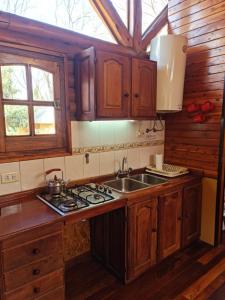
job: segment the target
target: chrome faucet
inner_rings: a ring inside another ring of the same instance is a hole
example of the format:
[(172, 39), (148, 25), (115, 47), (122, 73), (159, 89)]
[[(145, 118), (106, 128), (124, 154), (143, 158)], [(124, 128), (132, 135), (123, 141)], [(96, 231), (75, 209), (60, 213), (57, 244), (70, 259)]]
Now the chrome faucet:
[(132, 170), (132, 168), (125, 167), (126, 163), (127, 165), (128, 163), (126, 155), (124, 158), (123, 156), (122, 162), (122, 166), (117, 172), (117, 173), (116, 177), (119, 178), (125, 177), (129, 176)]

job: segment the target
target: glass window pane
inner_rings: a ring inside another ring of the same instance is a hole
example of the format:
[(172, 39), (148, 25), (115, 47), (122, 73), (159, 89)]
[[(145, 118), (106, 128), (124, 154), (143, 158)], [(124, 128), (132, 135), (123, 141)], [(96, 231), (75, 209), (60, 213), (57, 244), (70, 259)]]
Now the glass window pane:
[(1, 66), (2, 87), (3, 97), (5, 99), (23, 100), (27, 100), (27, 90), (26, 71), (25, 66), (13, 65), (8, 65), (6, 66)]
[(31, 68), (32, 83), (33, 95), (33, 100), (46, 101), (54, 101), (54, 97), (53, 78), (53, 74), (51, 73), (38, 68), (32, 67)]
[(54, 134), (56, 133), (55, 128), (55, 112), (53, 107), (35, 106), (34, 107), (34, 114), (35, 130), (35, 134)]
[(126, 26), (128, 25), (128, 1), (126, 0), (111, 0), (112, 3), (114, 7), (118, 13), (120, 17)]
[(24, 105), (4, 105), (5, 126), (6, 130), (6, 135), (9, 136), (17, 136), (30, 135), (29, 123), (28, 106)]
[[(116, 42), (111, 33), (99, 16), (89, 1), (90, 0), (36, 0), (4, 1), (0, 0), (0, 10), (15, 14), (32, 19), (67, 29), (90, 36), (114, 43)], [(122, 3), (125, 0), (121, 0)]]
[(142, 0), (142, 32), (143, 34), (148, 27), (160, 13), (163, 9), (168, 3), (168, 0)]

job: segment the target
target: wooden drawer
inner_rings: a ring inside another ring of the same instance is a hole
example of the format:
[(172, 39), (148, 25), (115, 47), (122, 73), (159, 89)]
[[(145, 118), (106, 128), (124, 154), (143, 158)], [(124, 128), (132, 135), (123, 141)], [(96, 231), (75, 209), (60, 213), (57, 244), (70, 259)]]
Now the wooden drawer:
[(62, 232), (62, 227), (63, 223), (59, 222), (61, 223), (52, 224), (43, 226), (23, 232), (23, 233), (15, 235), (15, 236), (10, 238), (3, 241), (2, 242), (2, 249), (17, 247), (18, 245), (22, 244), (35, 240), (43, 238), (45, 236), (53, 234), (57, 232)]
[(5, 273), (11, 270), (19, 267), (33, 262), (39, 260), (44, 257), (51, 255), (51, 253), (55, 252), (57, 253), (62, 251), (62, 234), (58, 233), (53, 235), (45, 237), (41, 239), (25, 244), (19, 246), (11, 249), (4, 250), (2, 253), (3, 269)]
[(65, 291), (63, 286), (59, 287), (58, 289), (54, 290), (49, 293), (37, 298), (34, 299), (39, 300), (64, 300), (65, 298)]
[(64, 285), (64, 271), (65, 270), (61, 269), (42, 277), (39, 279), (34, 281), (28, 285), (25, 285), (11, 292), (4, 295), (4, 299), (7, 300), (16, 300), (35, 299), (43, 295), (60, 287)]
[(10, 291), (15, 289), (23, 285), (35, 280), (39, 278), (60, 268), (63, 268), (63, 261), (62, 257), (63, 257), (62, 253), (58, 253), (58, 254), (53, 255), (39, 261), (33, 263), (24, 267), (7, 272), (4, 275), (4, 279), (5, 291)]

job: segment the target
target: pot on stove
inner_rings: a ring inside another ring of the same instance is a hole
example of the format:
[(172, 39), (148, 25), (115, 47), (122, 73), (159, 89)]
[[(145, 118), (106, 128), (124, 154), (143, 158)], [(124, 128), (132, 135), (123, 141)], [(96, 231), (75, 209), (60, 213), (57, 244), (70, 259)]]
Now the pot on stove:
[[(61, 169), (55, 168), (57, 169), (51, 169), (45, 172), (46, 184), (47, 182), (48, 189), (48, 193), (51, 195), (58, 195), (62, 192), (63, 192), (65, 186), (65, 182), (63, 178), (63, 171)], [(57, 171), (61, 172), (61, 178), (59, 178), (55, 175), (53, 179), (47, 179), (47, 176), (53, 172), (57, 172)]]

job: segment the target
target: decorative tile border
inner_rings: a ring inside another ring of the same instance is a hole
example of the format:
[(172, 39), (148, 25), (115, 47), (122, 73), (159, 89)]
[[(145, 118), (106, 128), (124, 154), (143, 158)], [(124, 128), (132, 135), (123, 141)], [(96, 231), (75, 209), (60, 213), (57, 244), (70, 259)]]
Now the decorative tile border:
[(164, 140), (156, 140), (154, 141), (149, 141), (139, 142), (129, 143), (119, 144), (107, 145), (88, 147), (83, 147), (73, 148), (73, 155), (77, 155), (87, 153), (98, 153), (103, 152), (116, 151), (126, 149), (144, 147), (153, 146), (162, 145), (164, 144)]

